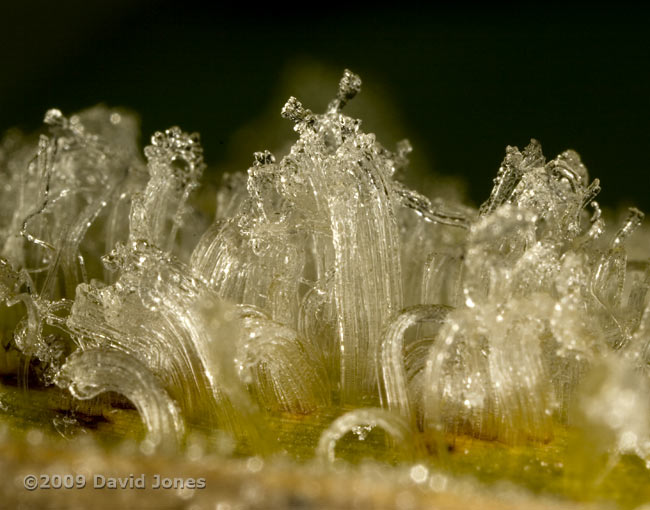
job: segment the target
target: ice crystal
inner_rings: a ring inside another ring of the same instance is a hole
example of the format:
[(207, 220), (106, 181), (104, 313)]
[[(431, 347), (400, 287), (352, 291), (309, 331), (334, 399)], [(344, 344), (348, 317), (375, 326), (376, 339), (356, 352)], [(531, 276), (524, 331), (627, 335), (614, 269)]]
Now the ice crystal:
[(57, 377), (57, 384), (68, 388), (74, 397), (81, 399), (90, 399), (104, 392), (113, 391), (125, 396), (133, 403), (144, 421), (149, 435), (148, 440), (155, 446), (162, 444), (172, 446), (178, 443), (183, 433), (183, 425), (176, 406), (151, 372), (134, 358), (116, 350), (112, 351), (96, 349), (89, 349), (84, 351), (76, 352), (69, 356)]
[[(191, 200), (205, 167), (199, 137), (174, 127), (154, 135), (141, 158), (136, 147), (136, 123), (130, 114), (97, 107), (68, 118), (56, 109), (45, 113), (47, 132), (36, 139), (13, 132), (0, 145), (0, 166), (5, 184), (0, 190), (0, 297), (6, 303), (2, 334), (11, 339), (1, 365), (26, 383), (58, 386), (80, 402), (110, 391), (128, 399), (142, 417), (151, 445), (182, 446), (187, 428), (223, 429), (258, 455), (273, 449), (265, 424), (271, 413), (311, 414), (334, 408), (340, 415), (323, 433), (315, 454), (334, 461), (338, 441), (350, 431), (361, 436), (380, 426), (410, 457), (461, 434), (513, 444), (551, 440), (556, 424), (576, 424), (592, 431), (613, 455), (632, 453), (650, 463), (650, 309), (647, 298), (650, 270), (647, 260), (628, 260), (625, 243), (644, 218), (635, 208), (618, 229), (608, 230), (595, 198), (600, 189), (573, 150), (547, 162), (536, 140), (523, 150), (508, 146), (489, 198), (478, 210), (444, 199), (431, 199), (406, 186), (395, 173), (408, 165), (408, 141), (389, 151), (341, 110), (361, 89), (360, 78), (345, 70), (337, 95), (323, 114), (313, 113), (292, 96), (281, 111), (294, 125), (298, 140), (280, 160), (268, 151), (258, 152), (247, 174), (225, 176), (213, 222), (194, 243), (203, 223)], [(10, 363), (10, 352), (20, 354), (17, 364)]]
[(363, 441), (371, 430), (376, 427), (380, 427), (385, 430), (394, 441), (401, 447), (412, 452), (414, 448), (408, 423), (398, 415), (379, 409), (367, 408), (349, 412), (337, 418), (321, 436), (316, 453), (319, 458), (332, 462), (336, 459), (336, 444), (342, 437), (351, 432), (357, 435), (359, 439)]

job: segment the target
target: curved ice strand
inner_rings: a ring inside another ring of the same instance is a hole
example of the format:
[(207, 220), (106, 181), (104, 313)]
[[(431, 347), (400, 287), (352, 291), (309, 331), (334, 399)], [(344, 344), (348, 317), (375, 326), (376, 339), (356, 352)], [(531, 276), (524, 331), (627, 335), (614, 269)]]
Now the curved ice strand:
[[(68, 119), (58, 110), (49, 110), (45, 117), (45, 123), (50, 125), (51, 137), (40, 137), (38, 153), (27, 169), (28, 182), (21, 183), (17, 211), (23, 218), (22, 236), (32, 243), (50, 251), (45, 253), (41, 250), (26, 250), (22, 257), (29, 256), (32, 251), (36, 261), (27, 261), (26, 267), (33, 271), (42, 269), (46, 271), (44, 280), (39, 281), (39, 295), (45, 299), (55, 299), (61, 294), (65, 297), (73, 297), (76, 285), (87, 280), (85, 263), (80, 248), (88, 230), (108, 204), (113, 201), (113, 193), (121, 179), (129, 173), (130, 164), (135, 157), (135, 152), (128, 149), (131, 145), (127, 139), (132, 132), (127, 128), (117, 128), (110, 120), (110, 112), (104, 107), (96, 107)], [(25, 203), (32, 207), (34, 203), (38, 205), (32, 210), (24, 211)], [(93, 132), (87, 131), (84, 126), (85, 121), (93, 127)]]
[(15, 295), (17, 287), (20, 281), (18, 273), (13, 269), (9, 261), (0, 255), (0, 302), (3, 302), (9, 299)]
[(340, 107), (353, 93), (358, 79), (346, 72), (332, 108), (324, 115), (315, 115), (303, 107), (297, 99), (291, 97), (283, 109), (283, 116), (293, 120), (300, 138), (280, 164), (286, 184), (279, 185), (293, 205), (305, 210), (307, 233), (313, 244), (308, 263), (320, 284), (331, 274), (333, 279), (326, 289), (334, 311), (336, 333), (340, 357), (341, 399), (347, 403), (358, 403), (362, 394), (376, 394), (378, 381), (376, 366), (380, 338), (385, 319), (403, 306), (399, 231), (396, 214), (400, 206), (392, 177), (398, 161), (377, 143), (374, 136), (360, 131), (359, 122), (340, 114)]
[(442, 208), (434, 206), (428, 198), (413, 190), (409, 189), (397, 182), (393, 182), (397, 194), (402, 204), (407, 207), (413, 210), (426, 221), (451, 226), (468, 229), (472, 218), (467, 215), (459, 212), (447, 211)]
[(612, 249), (622, 245), (626, 238), (630, 236), (641, 224), (645, 216), (643, 212), (636, 208), (633, 207), (629, 209), (628, 216), (612, 241)]
[(602, 312), (599, 316), (602, 327), (607, 343), (616, 350), (629, 342), (629, 332), (623, 316), (621, 307), (623, 290), (625, 283), (626, 274), (627, 256), (622, 246), (618, 246), (602, 256), (593, 273), (591, 284), (591, 290), (596, 306), (602, 307)]
[(301, 337), (308, 339), (313, 348), (316, 349), (326, 371), (326, 377), (330, 386), (340, 378), (340, 349), (338, 348), (336, 332), (333, 326), (336, 322), (333, 317), (335, 314), (327, 293), (318, 286), (314, 286), (304, 294), (298, 309), (298, 331)]
[(510, 273), (527, 249), (535, 244), (535, 233), (537, 216), (529, 210), (523, 210), (510, 204), (505, 204), (498, 208), (491, 214), (482, 217), (471, 226), (464, 257), (463, 270), (463, 291), (465, 303), (469, 308), (480, 302), (501, 299), (509, 294), (512, 283)]
[(263, 405), (269, 409), (277, 406), (286, 411), (303, 414), (310, 412), (329, 402), (329, 395), (326, 383), (326, 377), (321, 362), (307, 343), (300, 339), (295, 331), (270, 319), (266, 314), (252, 306), (243, 306), (238, 308), (243, 331), (239, 347), (238, 366), (241, 378), (252, 387)]
[[(131, 202), (132, 199), (130, 187), (134, 187), (128, 178), (118, 184), (109, 204), (110, 208), (108, 211), (105, 226), (105, 231), (104, 242), (105, 252), (108, 253), (117, 245), (118, 241), (125, 242), (128, 237)], [(117, 276), (118, 271), (109, 269), (105, 264), (103, 268), (104, 274), (104, 282), (109, 283), (113, 283)]]
[(551, 382), (542, 361), (541, 338), (544, 332), (544, 322), (536, 316), (547, 317), (553, 305), (551, 300), (536, 295), (503, 305), (485, 305), (455, 311), (441, 328), (438, 338), (431, 345), (425, 368), (423, 390), (424, 425), (427, 431), (437, 433), (444, 431), (455, 434), (464, 433), (515, 443), (531, 437), (546, 440), (552, 435), (550, 413), (554, 400), (550, 390)]
[(555, 403), (555, 396), (551, 390), (552, 382), (543, 361), (542, 338), (546, 327), (545, 320), (553, 302), (543, 295), (526, 299), (512, 300), (505, 306), (503, 311), (497, 309), (494, 323), (490, 326), (491, 334), (488, 358), (491, 389), (493, 403), (491, 411), (495, 416), (496, 437), (511, 443), (525, 441), (531, 438), (546, 441), (553, 437), (551, 416)]
[(448, 320), (441, 328), (437, 339), (430, 347), (423, 378), (423, 387), (422, 412), (425, 431), (438, 435), (444, 431), (454, 434), (471, 433), (478, 435), (488, 435), (491, 429), (489, 408), (492, 395), (489, 376), (488, 342), (483, 331), (477, 326), (482, 322), (481, 309), (463, 308), (451, 313)]
[(544, 165), (544, 158), (541, 151), (541, 146), (538, 141), (532, 139), (529, 145), (521, 152), (516, 147), (506, 146), (506, 155), (498, 171), (491, 194), (487, 201), (480, 206), (479, 215), (484, 216), (488, 215), (495, 211), (498, 207), (508, 202), (512, 194), (524, 175), (533, 168)]
[(336, 443), (347, 434), (353, 432), (361, 427), (380, 427), (389, 435), (394, 442), (402, 448), (407, 455), (415, 455), (416, 447), (413, 440), (413, 433), (407, 421), (402, 417), (391, 412), (376, 408), (363, 408), (348, 412), (335, 420), (321, 435), (316, 451), (316, 457), (323, 461), (334, 462), (336, 458)]
[(60, 265), (63, 272), (65, 285), (65, 295), (72, 298), (76, 287), (79, 283), (85, 283), (86, 279), (83, 258), (79, 251), (79, 247), (89, 228), (101, 213), (109, 201), (114, 190), (112, 186), (108, 186), (101, 196), (88, 204), (81, 212), (73, 223), (60, 232), (54, 259), (49, 268), (45, 282), (41, 291), (42, 296), (55, 297), (58, 272)]
[[(375, 195), (371, 201), (372, 206), (359, 211), (362, 220), (353, 222), (349, 212), (349, 199), (334, 193), (328, 200), (329, 204), (335, 255), (334, 292), (341, 349), (341, 381), (343, 401), (354, 402), (360, 393), (375, 388), (374, 366), (378, 340), (384, 318), (401, 304), (400, 266), (397, 231), (394, 214), (391, 210), (390, 197), (386, 192), (387, 184), (376, 187), (367, 181), (368, 192)], [(381, 240), (378, 245), (363, 237), (373, 235)], [(358, 306), (360, 302), (366, 303), (363, 309)], [(381, 179), (379, 170), (376, 179)]]
[(43, 333), (43, 328), (45, 324), (67, 331), (64, 318), (69, 312), (72, 302), (64, 299), (53, 301), (44, 300), (38, 296), (24, 292), (14, 296), (7, 300), (7, 306), (13, 306), (19, 302), (24, 304), (27, 314), (17, 326), (14, 332), (14, 342), (25, 356), (35, 356), (44, 363), (52, 362), (52, 350)]
[[(385, 320), (402, 307), (402, 288), (399, 229), (395, 212), (401, 208), (392, 177), (407, 151), (403, 144), (395, 156), (382, 148), (372, 135), (361, 133), (358, 122), (343, 115), (339, 110), (359, 89), (360, 79), (347, 71), (340, 83), (338, 96), (324, 115), (316, 115), (303, 107), (297, 99), (289, 98), (281, 114), (292, 120), (300, 137), (286, 157), (277, 165), (269, 153), (259, 153), (246, 181), (246, 193), (231, 217), (223, 220), (203, 236), (192, 257), (191, 267), (222, 298), (258, 306), (271, 313), (274, 319), (295, 327), (300, 319), (300, 300), (312, 285), (322, 291), (330, 325), (335, 333), (339, 353), (328, 358), (339, 358), (343, 401), (354, 402), (363, 394), (376, 394), (378, 381), (376, 365), (380, 339)], [(234, 193), (241, 194), (243, 187), (240, 183)]]
[(443, 253), (433, 253), (427, 260), (424, 267), (424, 281), (422, 286), (421, 299), (420, 303), (429, 304), (442, 304), (454, 307), (458, 305), (461, 293), (460, 290), (462, 278), (462, 259), (460, 256)]
[(275, 191), (272, 179), (277, 178), (275, 165), (270, 163), (265, 166), (257, 164), (250, 169), (247, 184), (249, 196), (243, 197), (238, 214), (228, 219), (217, 219), (201, 238), (192, 253), (190, 263), (193, 273), (222, 298), (233, 302), (254, 305), (267, 310), (274, 320), (293, 326), (297, 323), (297, 312), (299, 305), (299, 290), (302, 285), (305, 254), (304, 240), (306, 235), (299, 232), (292, 220), (284, 217), (290, 209)]
[(193, 189), (198, 185), (198, 180), (205, 167), (203, 160), (203, 153), (197, 133), (189, 134), (183, 132), (177, 127), (173, 127), (163, 132), (156, 132), (151, 138), (152, 143), (144, 149), (148, 162), (150, 179), (144, 192), (134, 197), (131, 211), (130, 230), (130, 240), (144, 239), (166, 251), (171, 251), (178, 229), (182, 225), (185, 203)]
[(258, 451), (268, 451), (271, 447), (267, 431), (261, 426), (260, 409), (252, 400), (238, 376), (236, 364), (236, 346), (237, 330), (235, 318), (236, 312), (231, 310), (222, 302), (209, 295), (204, 294), (200, 304), (194, 306), (194, 313), (181, 314), (181, 323), (190, 335), (192, 345), (201, 361), (203, 370), (210, 384), (215, 404), (218, 421), (237, 438), (245, 438), (249, 445)]
[(236, 303), (257, 304), (258, 300), (251, 300), (250, 296), (258, 296), (259, 279), (249, 277), (254, 266), (250, 263), (253, 256), (247, 248), (244, 236), (239, 232), (236, 221), (230, 220), (216, 220), (204, 234), (197, 244), (192, 254), (190, 262), (193, 272), (210, 286), (221, 297)]
[(245, 389), (240, 383), (234, 366), (235, 348), (237, 330), (233, 315), (225, 304), (188, 274), (190, 269), (178, 262), (172, 263), (165, 255), (160, 263), (155, 259), (161, 255), (161, 251), (150, 248), (132, 255), (135, 262), (145, 260), (147, 265), (141, 281), (140, 296), (144, 305), (156, 309), (150, 316), (161, 322), (163, 334), (157, 340), (164, 356), (170, 363), (170, 374), (181, 380), (191, 381), (200, 394), (194, 401), (197, 410), (211, 404), (216, 406), (216, 413), (236, 434), (252, 427), (239, 414), (247, 415), (256, 412)]
[[(636, 327), (631, 337), (629, 345), (625, 348), (625, 356), (631, 359), (632, 362), (650, 377), (650, 303), (646, 306), (641, 308), (640, 317)], [(646, 273), (646, 278), (649, 276)]]
[(91, 339), (94, 345), (110, 345), (136, 358), (150, 369), (163, 383), (168, 391), (178, 402), (188, 419), (207, 421), (209, 426), (219, 426), (239, 438), (245, 437), (249, 444), (261, 449), (270, 443), (261, 439), (260, 420), (255, 417), (258, 410), (239, 378), (235, 368), (236, 346), (239, 330), (233, 311), (191, 274), (189, 267), (168, 254), (144, 241), (118, 246), (105, 261), (109, 267), (119, 269), (121, 274), (117, 282), (110, 286), (83, 285), (78, 289), (77, 300), (67, 323), (71, 330), (84, 340)]
[(627, 275), (631, 281), (631, 287), (627, 298), (626, 309), (626, 322), (628, 331), (633, 334), (639, 330), (645, 309), (646, 298), (650, 289), (650, 261), (638, 262), (628, 260), (627, 267)]
[(140, 415), (147, 430), (147, 439), (155, 446), (174, 448), (179, 445), (184, 433), (184, 425), (177, 406), (164, 389), (157, 378), (143, 365), (134, 358), (120, 351), (97, 348), (84, 351), (78, 351), (69, 356), (62, 368), (56, 380), (57, 385), (70, 391), (74, 397), (82, 400), (91, 399), (107, 391), (117, 392), (131, 401)]
[(590, 247), (596, 240), (600, 238), (605, 231), (605, 223), (602, 217), (602, 212), (598, 202), (593, 200), (588, 204), (592, 207), (594, 211), (590, 219), (590, 226), (587, 232), (578, 237), (572, 242), (575, 249), (581, 248), (586, 249)]
[(499, 206), (506, 202), (517, 185), (521, 178), (521, 174), (516, 164), (513, 164), (513, 160), (519, 152), (515, 147), (508, 146), (506, 149), (506, 157), (498, 171), (497, 176), (494, 180), (494, 184), (490, 196), (486, 202), (482, 204), (479, 211), (481, 216), (489, 215)]
[(13, 179), (18, 190), (14, 189), (15, 197), (15, 204), (11, 223), (7, 230), (7, 237), (3, 241), (2, 254), (16, 266), (26, 267), (25, 240), (43, 247), (50, 248), (48, 244), (34, 236), (28, 230), (28, 222), (46, 207), (48, 199), (49, 189), (50, 171), (55, 152), (55, 147), (51, 139), (44, 135), (41, 135), (38, 142), (37, 154), (26, 164), (27, 168)]
[(423, 382), (427, 359), (432, 344), (436, 341), (435, 337), (426, 336), (422, 338), (418, 338), (405, 347), (405, 354), (404, 363), (406, 370), (406, 378), (411, 399), (414, 405), (418, 427), (422, 426), (422, 416)]
[(340, 81), (337, 96), (328, 106), (328, 113), (337, 113), (346, 105), (348, 101), (355, 97), (361, 90), (362, 82), (359, 76), (348, 69), (345, 69), (342, 77)]
[(41, 363), (43, 381), (48, 386), (51, 382), (51, 377), (58, 371), (65, 350), (63, 345), (65, 341), (59, 336), (43, 334), (43, 328), (45, 324), (67, 332), (64, 318), (69, 311), (72, 302), (64, 299), (56, 301), (45, 300), (33, 292), (34, 285), (27, 271), (23, 269), (15, 271), (6, 259), (0, 256), (0, 302), (4, 302), (10, 308), (20, 303), (24, 305), (26, 313), (17, 323), (13, 332), (13, 342), (23, 355), (22, 363), (19, 369), (19, 381), (23, 388), (27, 389), (29, 367), (32, 358), (36, 357)]
[(592, 284), (595, 294), (602, 303), (609, 308), (616, 310), (621, 306), (621, 300), (627, 269), (627, 257), (623, 247), (625, 241), (641, 224), (645, 215), (640, 210), (630, 207), (628, 216), (612, 240), (609, 252), (603, 256), (595, 271)]
[[(37, 174), (36, 179), (41, 185), (42, 189), (38, 191), (37, 205), (31, 209), (27, 215), (22, 217), (22, 225), (20, 231), (20, 235), (30, 242), (50, 250), (54, 250), (54, 247), (49, 243), (31, 234), (28, 229), (28, 223), (46, 209), (50, 200), (50, 185), (52, 168), (56, 150), (56, 145), (53, 140), (42, 134), (39, 139), (38, 150), (37, 154), (31, 164), (35, 165)], [(21, 211), (16, 211), (17, 214)]]
[(40, 345), (42, 345), (42, 322), (40, 310), (32, 296), (27, 293), (22, 293), (17, 295), (8, 301), (8, 306), (12, 306), (20, 302), (24, 304), (27, 314), (26, 318), (23, 319), (14, 332), (14, 340), (17, 346), (25, 355), (30, 356), (35, 355)]
[(443, 305), (417, 305), (403, 310), (387, 327), (381, 346), (380, 364), (383, 381), (383, 389), (386, 394), (381, 394), (383, 405), (405, 418), (408, 423), (414, 423), (414, 412), (412, 400), (408, 393), (406, 370), (404, 364), (405, 355), (404, 350), (404, 334), (409, 327), (424, 322), (431, 322), (438, 326), (442, 325), (448, 313), (451, 308)]
[(624, 242), (641, 224), (645, 215), (640, 210), (630, 207), (628, 216), (612, 240), (609, 251), (601, 256), (593, 274), (591, 285), (591, 290), (598, 303), (605, 309), (606, 314), (602, 319), (604, 323), (603, 327), (609, 344), (615, 349), (620, 349), (628, 343), (631, 337), (627, 311), (623, 305), (623, 293), (626, 279), (629, 275), (627, 264), (627, 255), (624, 248)]

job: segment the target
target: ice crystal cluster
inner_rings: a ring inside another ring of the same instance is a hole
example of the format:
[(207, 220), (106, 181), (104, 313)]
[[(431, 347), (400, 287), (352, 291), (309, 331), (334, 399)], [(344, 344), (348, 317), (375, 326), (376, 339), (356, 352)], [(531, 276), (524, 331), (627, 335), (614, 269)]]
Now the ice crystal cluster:
[(650, 264), (626, 257), (626, 241), (644, 218), (636, 208), (610, 233), (594, 200), (601, 189), (572, 150), (547, 162), (534, 139), (523, 151), (509, 146), (488, 200), (477, 209), (442, 199), (431, 199), (406, 186), (398, 177), (407, 164), (408, 141), (389, 151), (341, 110), (360, 89), (360, 78), (346, 70), (337, 95), (323, 114), (314, 114), (292, 96), (281, 112), (294, 126), (298, 139), (280, 160), (267, 151), (256, 153), (249, 172), (227, 176), (218, 194), (212, 224), (205, 228), (204, 213), (191, 205), (205, 167), (199, 137), (174, 127), (154, 134), (142, 157), (136, 145), (137, 125), (132, 116), (99, 106), (68, 118), (56, 109), (46, 113), (47, 133), (37, 139), (9, 133), (0, 148), (0, 216), (3, 373), (15, 372), (23, 385), (52, 386), (70, 394), (78, 406), (88, 400), (134, 406), (140, 414), (150, 447), (182, 448), (189, 429), (224, 430), (251, 453), (262, 454), (274, 449), (265, 421), (276, 412), (305, 416), (336, 408), (333, 421), (323, 432), (313, 454), (334, 461), (338, 441), (351, 431), (359, 435), (379, 426), (408, 457), (443, 451), (450, 437), (467, 436), (512, 444), (550, 441), (557, 426), (578, 424), (596, 432), (610, 455), (633, 454), (650, 464)]

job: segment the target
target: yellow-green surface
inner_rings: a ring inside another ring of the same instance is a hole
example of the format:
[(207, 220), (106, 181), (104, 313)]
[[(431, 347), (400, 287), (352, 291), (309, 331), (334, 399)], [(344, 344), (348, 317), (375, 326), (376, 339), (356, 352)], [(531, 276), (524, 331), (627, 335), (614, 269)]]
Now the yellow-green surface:
[[(5, 381), (0, 387), (0, 404), (3, 433), (2, 447), (4, 463), (16, 477), (13, 489), (15, 496), (37, 501), (39, 497), (15, 485), (25, 473), (46, 471), (54, 465), (62, 469), (74, 469), (74, 463), (83, 460), (83, 437), (92, 437), (92, 458), (98, 459), (87, 465), (87, 469), (109, 470), (119, 477), (135, 471), (158, 472), (162, 469), (183, 474), (205, 471), (205, 476), (214, 477), (210, 491), (201, 493), (198, 497), (240, 497), (223, 487), (224, 478), (235, 477), (240, 485), (253, 478), (264, 478), (262, 484), (286, 496), (310, 479), (318, 486), (324, 481), (324, 472), (310, 473), (311, 459), (321, 433), (342, 410), (331, 409), (307, 416), (289, 415), (280, 413), (268, 415), (268, 436), (274, 443), (272, 460), (267, 459), (264, 474), (246, 472), (246, 448), (239, 447), (229, 454), (222, 437), (199, 427), (190, 435), (186, 451), (195, 452), (190, 460), (185, 452), (176, 458), (143, 455), (137, 451), (136, 442), (144, 437), (144, 430), (136, 411), (127, 408), (108, 408), (99, 401), (84, 402), (81, 407), (59, 389), (21, 389)], [(481, 482), (485, 493), (476, 497), (470, 508), (508, 508), (507, 502), (494, 495), (494, 488), (503, 487), (504, 480), (526, 489), (537, 497), (559, 499), (561, 508), (571, 501), (577, 504), (611, 504), (623, 508), (634, 508), (650, 500), (650, 477), (641, 460), (631, 456), (612, 459), (587, 443), (581, 431), (558, 426), (553, 440), (545, 444), (510, 445), (466, 437), (445, 437), (444, 448), (428, 446), (435, 453), (427, 453), (427, 437), (416, 438), (423, 447), (419, 457), (410, 462), (424, 464), (430, 471), (451, 475), (451, 480), (469, 475)], [(337, 447), (337, 456), (349, 462), (347, 467), (336, 466), (329, 476), (336, 477), (337, 470), (345, 469), (345, 475), (339, 483), (352, 483), (356, 477), (361, 481), (366, 459), (380, 461), (385, 465), (397, 466), (405, 460), (380, 430), (374, 429), (361, 442), (353, 433), (346, 436)], [(449, 505), (440, 508), (463, 508), (450, 482), (444, 495), (412, 485), (408, 490), (419, 500), (432, 502), (441, 498)], [(382, 489), (385, 507), (403, 488), (391, 482)], [(373, 488), (361, 508), (382, 506), (374, 498), (380, 494)], [(323, 494), (317, 491), (308, 508), (317, 507)], [(332, 507), (346, 507), (346, 501), (327, 500)], [(60, 501), (72, 497), (67, 490), (55, 494)], [(286, 481), (290, 487), (275, 486), (276, 477)], [(151, 493), (151, 502), (159, 501), (160, 494)], [(69, 409), (75, 409), (75, 421), (69, 418)], [(291, 476), (300, 481), (294, 488), (291, 483)], [(534, 499), (526, 499), (526, 505), (533, 507)], [(196, 444), (201, 444), (200, 455), (196, 456)], [(215, 461), (221, 467), (214, 472)], [(175, 508), (173, 499), (168, 504)]]

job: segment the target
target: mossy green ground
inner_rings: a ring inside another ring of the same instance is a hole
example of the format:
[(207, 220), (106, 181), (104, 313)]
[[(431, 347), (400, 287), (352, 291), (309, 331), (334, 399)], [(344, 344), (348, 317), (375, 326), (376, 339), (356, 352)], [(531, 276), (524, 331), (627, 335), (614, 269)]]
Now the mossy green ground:
[[(336, 449), (337, 456), (354, 465), (370, 459), (391, 464), (407, 461), (422, 463), (434, 470), (458, 476), (471, 475), (488, 486), (506, 481), (538, 494), (579, 502), (612, 503), (621, 508), (634, 508), (650, 500), (650, 472), (638, 457), (625, 456), (615, 459), (589, 444), (580, 430), (557, 425), (553, 441), (542, 444), (509, 445), (462, 436), (444, 438), (444, 448), (435, 448), (435, 453), (427, 453), (426, 447), (414, 458), (406, 459), (398, 447), (390, 442), (380, 429), (372, 429), (362, 441), (352, 433), (342, 439)], [(124, 439), (141, 440), (145, 432), (135, 409), (108, 407), (100, 400), (86, 402), (83, 413), (70, 397), (58, 389), (20, 389), (9, 379), (0, 385), (0, 420), (9, 432), (5, 439), (37, 430), (43, 434), (42, 441), (63, 442), (62, 438), (86, 434), (92, 436), (100, 446), (108, 450), (117, 447)], [(281, 413), (266, 414), (268, 437), (277, 443), (269, 451), (285, 452), (298, 461), (306, 461), (313, 457), (321, 433), (344, 409), (331, 408), (306, 416)], [(194, 428), (188, 426), (194, 437), (205, 436), (204, 445), (216, 444), (210, 438), (211, 432), (200, 426)], [(240, 445), (234, 451), (234, 456), (251, 454)], [(74, 421), (67, 418), (71, 408), (76, 408)], [(426, 445), (428, 438), (418, 437), (419, 444)]]

